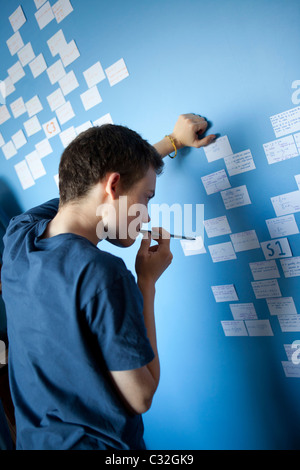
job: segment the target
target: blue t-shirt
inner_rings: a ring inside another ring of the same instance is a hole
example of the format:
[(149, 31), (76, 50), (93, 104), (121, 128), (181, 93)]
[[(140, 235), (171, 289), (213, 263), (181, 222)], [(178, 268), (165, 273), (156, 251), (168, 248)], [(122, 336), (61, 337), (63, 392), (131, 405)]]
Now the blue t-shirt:
[(3, 294), (7, 313), (10, 385), (14, 404), (17, 429), (17, 449), (144, 449), (142, 416), (129, 412), (109, 378), (109, 370), (130, 370), (146, 365), (155, 357), (147, 336), (143, 316), (143, 299), (133, 276), (120, 258), (102, 251), (85, 238), (71, 233), (62, 234), (46, 239), (41, 238), (48, 222), (56, 215), (58, 208), (58, 198), (12, 219), (5, 236), (2, 274)]

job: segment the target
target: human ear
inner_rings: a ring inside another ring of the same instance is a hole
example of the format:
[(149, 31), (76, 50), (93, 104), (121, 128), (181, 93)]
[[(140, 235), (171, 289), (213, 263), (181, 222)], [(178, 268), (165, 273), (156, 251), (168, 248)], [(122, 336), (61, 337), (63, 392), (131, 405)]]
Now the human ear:
[(114, 200), (118, 198), (120, 194), (120, 174), (116, 172), (112, 173), (108, 175), (105, 187), (106, 193), (110, 195), (113, 201)]

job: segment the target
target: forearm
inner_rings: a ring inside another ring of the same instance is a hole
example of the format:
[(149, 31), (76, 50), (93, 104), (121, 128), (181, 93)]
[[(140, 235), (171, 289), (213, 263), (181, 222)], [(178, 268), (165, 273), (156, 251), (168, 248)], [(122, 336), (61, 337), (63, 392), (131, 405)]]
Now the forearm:
[(144, 283), (140, 280), (138, 280), (138, 285), (141, 292), (143, 296), (144, 304), (143, 314), (148, 338), (150, 342), (152, 348), (155, 355), (154, 359), (147, 365), (147, 367), (153, 378), (157, 386), (159, 381), (160, 375), (160, 367), (157, 346), (156, 331), (154, 311), (155, 289), (155, 285), (151, 283)]
[[(153, 146), (162, 157), (163, 158), (175, 151), (174, 148), (172, 144), (170, 139), (168, 137), (164, 137), (164, 138), (155, 144)], [(181, 146), (174, 137), (173, 134), (168, 134), (174, 139), (177, 150), (178, 150), (182, 147)]]

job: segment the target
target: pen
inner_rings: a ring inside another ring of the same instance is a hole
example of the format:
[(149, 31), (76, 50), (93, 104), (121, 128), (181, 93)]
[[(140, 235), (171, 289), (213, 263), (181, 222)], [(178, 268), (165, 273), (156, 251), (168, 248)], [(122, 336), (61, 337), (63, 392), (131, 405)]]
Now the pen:
[[(170, 238), (178, 239), (191, 240), (196, 240), (196, 238), (178, 235), (170, 234)], [(141, 229), (140, 232), (143, 233), (149, 233), (155, 237), (157, 238), (159, 237), (159, 233), (154, 231)]]

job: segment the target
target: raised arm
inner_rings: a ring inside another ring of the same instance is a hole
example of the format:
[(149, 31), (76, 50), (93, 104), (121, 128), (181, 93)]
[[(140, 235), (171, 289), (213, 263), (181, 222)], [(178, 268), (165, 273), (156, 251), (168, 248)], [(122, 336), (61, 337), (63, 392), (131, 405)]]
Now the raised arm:
[(164, 157), (174, 152), (175, 149), (172, 140), (178, 150), (184, 147), (192, 147), (199, 148), (208, 145), (216, 139), (216, 135), (212, 134), (205, 137), (200, 138), (206, 131), (208, 124), (205, 118), (195, 114), (184, 114), (180, 115), (175, 125), (172, 133), (165, 137), (154, 145), (157, 151)]

